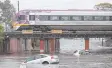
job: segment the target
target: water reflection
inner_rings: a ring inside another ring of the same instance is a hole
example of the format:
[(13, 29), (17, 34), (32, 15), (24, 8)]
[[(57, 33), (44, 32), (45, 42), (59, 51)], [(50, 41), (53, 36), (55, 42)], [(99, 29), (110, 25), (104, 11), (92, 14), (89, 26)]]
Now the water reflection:
[(72, 64), (67, 65), (63, 65), (53, 64), (46, 65), (38, 64), (29, 64), (25, 66), (26, 65), (24, 65), (19, 68), (112, 68), (112, 64), (110, 63), (104, 63), (106, 64), (102, 63), (82, 63), (84, 64), (76, 63), (78, 64), (70, 65)]
[(40, 64), (28, 64), (26, 65), (22, 64), (21, 63), (20, 68), (60, 68), (58, 64), (50, 64), (46, 65)]

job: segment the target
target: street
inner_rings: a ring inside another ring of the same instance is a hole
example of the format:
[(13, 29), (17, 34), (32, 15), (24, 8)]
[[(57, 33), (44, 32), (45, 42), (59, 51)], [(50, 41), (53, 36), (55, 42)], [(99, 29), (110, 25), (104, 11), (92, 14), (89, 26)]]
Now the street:
[[(81, 55), (79, 59), (79, 60), (78, 62), (78, 58), (72, 55), (67, 55), (59, 54), (60, 62), (59, 64), (51, 64), (47, 65), (37, 64), (30, 64), (25, 67), (30, 68), (112, 68), (112, 54), (104, 54), (96, 55), (98, 54), (94, 55)], [(0, 59), (1, 57), (0, 62), (0, 68), (20, 68), (20, 66), (21, 62), (25, 60), (25, 57), (15, 56), (8, 56), (10, 57), (5, 56), (1, 56)]]

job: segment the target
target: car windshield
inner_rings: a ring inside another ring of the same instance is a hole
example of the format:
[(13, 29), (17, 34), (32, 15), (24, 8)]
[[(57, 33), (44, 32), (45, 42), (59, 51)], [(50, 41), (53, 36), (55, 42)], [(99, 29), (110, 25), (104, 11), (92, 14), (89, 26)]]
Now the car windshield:
[(29, 57), (25, 60), (26, 62), (30, 61), (35, 60), (35, 59), (34, 55), (33, 57)]

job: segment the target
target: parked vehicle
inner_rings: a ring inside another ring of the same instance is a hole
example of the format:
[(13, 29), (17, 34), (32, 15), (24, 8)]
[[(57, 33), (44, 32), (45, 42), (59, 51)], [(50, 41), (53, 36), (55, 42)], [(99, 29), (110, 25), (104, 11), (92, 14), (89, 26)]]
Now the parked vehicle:
[(31, 63), (32, 64), (58, 64), (59, 63), (59, 59), (57, 55), (53, 55), (43, 54), (38, 54), (40, 55), (36, 55), (32, 57), (27, 58), (27, 60), (23, 63), (27, 64)]

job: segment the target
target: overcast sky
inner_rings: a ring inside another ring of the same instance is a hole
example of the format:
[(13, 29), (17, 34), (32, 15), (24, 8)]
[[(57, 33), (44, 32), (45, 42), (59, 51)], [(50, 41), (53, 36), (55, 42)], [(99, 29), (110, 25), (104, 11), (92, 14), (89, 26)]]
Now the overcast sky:
[[(20, 10), (27, 9), (93, 9), (94, 5), (99, 3), (104, 2), (112, 3), (112, 0), (20, 0), (18, 1), (20, 1)], [(17, 10), (17, 1), (19, 0), (14, 0), (11, 0), (11, 2), (15, 7)]]

